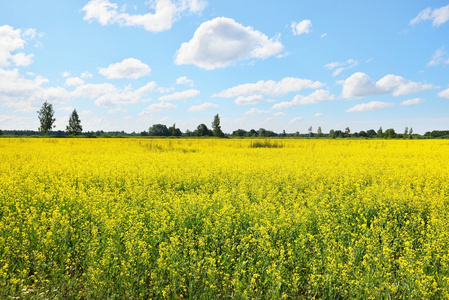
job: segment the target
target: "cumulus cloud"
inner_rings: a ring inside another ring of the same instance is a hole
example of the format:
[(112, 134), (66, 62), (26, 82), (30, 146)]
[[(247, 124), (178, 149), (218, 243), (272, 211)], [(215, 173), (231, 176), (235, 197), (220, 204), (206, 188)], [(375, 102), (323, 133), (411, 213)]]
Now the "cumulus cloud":
[(166, 101), (185, 100), (190, 98), (197, 97), (200, 93), (200, 91), (195, 89), (189, 89), (191, 90), (181, 91), (183, 92), (178, 92), (171, 94), (159, 97), (158, 99), (162, 101)]
[(152, 104), (144, 109), (139, 115), (146, 115), (151, 113), (152, 112), (158, 112), (162, 110), (171, 109), (176, 109), (177, 106), (171, 103), (167, 102), (162, 102), (158, 103)]
[(394, 103), (386, 102), (374, 101), (372, 101), (368, 103), (364, 103), (356, 105), (346, 110), (346, 112), (355, 112), (370, 111), (374, 111), (382, 109), (387, 107), (391, 107), (394, 106)]
[(253, 115), (264, 114), (268, 112), (264, 110), (260, 110), (256, 108), (251, 108), (251, 109), (245, 112), (244, 115)]
[(288, 124), (292, 124), (296, 123), (300, 121), (302, 121), (302, 117), (295, 117), (289, 121)]
[(354, 67), (358, 65), (358, 61), (353, 59), (349, 59), (344, 62), (335, 62), (329, 63), (324, 66), (325, 68), (330, 70), (334, 70), (332, 74), (334, 76), (335, 76), (339, 75), (342, 71), (353, 68)]
[(188, 85), (192, 87), (194, 86), (194, 84), (193, 80), (190, 79), (185, 76), (184, 76), (177, 78), (176, 83), (176, 84), (180, 85), (184, 84), (182, 85)]
[(439, 49), (438, 48), (432, 56), (432, 58), (427, 64), (428, 67), (433, 66), (437, 66), (443, 64), (449, 64), (449, 57), (443, 47)]
[(76, 86), (83, 85), (85, 83), (81, 78), (77, 77), (70, 77), (66, 79), (65, 84), (67, 86)]
[(359, 98), (377, 94), (387, 94), (391, 93), (393, 96), (397, 96), (411, 94), (426, 90), (439, 88), (433, 85), (410, 81), (400, 76), (390, 74), (385, 76), (375, 83), (372, 80), (367, 74), (359, 72), (352, 75), (342, 82), (343, 86), (342, 95), (343, 98)]
[(298, 105), (316, 104), (317, 103), (325, 101), (331, 101), (335, 99), (335, 96), (330, 94), (330, 92), (326, 90), (320, 89), (315, 91), (307, 96), (300, 95), (296, 95), (292, 101), (287, 102), (283, 102), (275, 104), (272, 108), (275, 109), (283, 109)]
[(149, 66), (141, 62), (140, 60), (132, 58), (128, 58), (123, 60), (123, 61), (111, 64), (106, 68), (100, 68), (99, 71), (100, 74), (105, 76), (110, 79), (120, 79), (124, 78), (133, 79), (137, 79), (146, 75), (150, 74), (151, 70)]
[(315, 113), (314, 116), (316, 117), (320, 117), (324, 114), (320, 113)]
[(195, 32), (193, 38), (188, 42), (183, 43), (176, 54), (175, 63), (179, 65), (192, 64), (204, 69), (211, 70), (218, 68), (223, 68), (228, 66), (235, 61), (253, 58), (264, 59), (277, 54), (284, 49), (283, 44), (276, 39), (269, 39), (267, 36), (251, 27), (246, 27), (229, 18), (219, 17), (212, 20), (202, 23)]
[(123, 89), (116, 88), (102, 95), (96, 99), (94, 103), (98, 106), (103, 107), (108, 107), (120, 105), (125, 105), (138, 103), (147, 102), (151, 100), (147, 95), (154, 90), (157, 86), (155, 82), (150, 82), (145, 85), (137, 89), (132, 89), (131, 86), (127, 86)]
[(19, 29), (15, 29), (8, 25), (0, 26), (0, 67), (8, 66), (12, 63), (16, 66), (27, 66), (31, 64), (33, 60), (33, 54), (28, 54), (28, 55), (23, 52), (17, 52), (25, 47), (26, 42), (26, 38), (34, 37), (34, 35), (30, 36), (30, 32), (35, 32), (34, 29), (29, 29), (23, 32)]
[(308, 34), (309, 33), (312, 31), (312, 22), (309, 20), (302, 20), (304, 21), (296, 22), (292, 22), (291, 27), (292, 30), (294, 35)]
[(248, 96), (239, 96), (234, 102), (235, 104), (240, 105), (252, 105), (265, 101), (263, 95), (252, 95)]
[(6, 70), (0, 68), (0, 101), (4, 101), (6, 106), (15, 108), (16, 111), (29, 112), (34, 111), (39, 108), (43, 101), (47, 101), (56, 104), (63, 104), (69, 100), (69, 92), (63, 88), (59, 87), (44, 87), (42, 86), (50, 81), (42, 76), (34, 76), (30, 78), (24, 76), (19, 73), (18, 69)]
[(291, 77), (287, 77), (278, 82), (271, 80), (266, 81), (262, 80), (255, 83), (250, 83), (238, 85), (227, 89), (211, 96), (215, 97), (232, 98), (241, 96), (258, 95), (262, 95), (260, 94), (271, 96), (273, 97), (286, 95), (291, 92), (296, 92), (305, 89), (316, 89), (325, 85), (318, 81), (314, 81), (310, 80)]
[(81, 78), (92, 78), (93, 76), (90, 72), (86, 71), (82, 73), (81, 74)]
[(120, 105), (124, 105), (145, 102), (150, 101), (148, 94), (153, 91), (154, 91), (157, 86), (156, 82), (150, 82), (140, 88), (134, 89), (130, 86), (126, 86), (125, 88), (121, 89), (110, 83), (94, 84), (84, 84), (76, 87), (70, 94), (71, 97), (81, 97), (95, 99), (95, 105), (102, 107), (108, 107)]
[(175, 21), (179, 19), (182, 14), (187, 12), (200, 13), (204, 8), (207, 2), (199, 0), (184, 0), (180, 1), (160, 0), (151, 1), (151, 12), (144, 14), (130, 14), (125, 12), (125, 7), (119, 8), (118, 4), (110, 2), (109, 0), (90, 0), (82, 9), (85, 13), (84, 20), (89, 21), (96, 21), (103, 25), (117, 24), (121, 26), (133, 26), (142, 27), (146, 30), (152, 32), (159, 32), (170, 29)]
[(192, 106), (187, 110), (190, 112), (196, 112), (203, 111), (207, 109), (219, 107), (217, 106), (219, 105), (207, 102), (199, 105), (197, 105)]
[(444, 90), (438, 93), (437, 96), (442, 98), (446, 98), (449, 99), (449, 89), (445, 89), (447, 90)]
[(407, 100), (401, 102), (400, 105), (407, 106), (413, 105), (417, 105), (425, 100), (422, 98), (416, 98)]
[(410, 25), (414, 25), (421, 22), (422, 21), (432, 21), (432, 26), (437, 27), (449, 21), (449, 5), (446, 6), (434, 9), (432, 9), (429, 7), (421, 11), (415, 18), (410, 21)]

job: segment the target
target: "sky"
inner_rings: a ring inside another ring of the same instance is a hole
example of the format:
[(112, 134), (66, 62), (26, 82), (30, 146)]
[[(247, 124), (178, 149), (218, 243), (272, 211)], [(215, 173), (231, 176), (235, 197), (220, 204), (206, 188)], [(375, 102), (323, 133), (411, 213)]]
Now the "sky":
[(215, 114), (219, 114), (223, 131), (229, 133), (238, 129), (246, 130), (263, 128), (277, 132), (306, 133), (311, 125), (314, 133), (320, 125), (322, 132), (350, 128), (351, 132), (393, 128), (399, 133), (412, 126), (414, 133), (449, 129), (449, 1), (393, 1), (319, 0), (309, 1), (287, 0), (151, 0), (83, 0), (71, 1), (49, 0), (0, 1), (0, 130), (38, 130), (39, 124), (37, 112), (46, 100), (55, 110), (55, 130), (65, 130), (70, 114), (76, 108), (84, 131), (109, 131), (142, 132), (154, 124), (175, 125), (183, 131), (193, 130), (202, 122), (210, 128)]

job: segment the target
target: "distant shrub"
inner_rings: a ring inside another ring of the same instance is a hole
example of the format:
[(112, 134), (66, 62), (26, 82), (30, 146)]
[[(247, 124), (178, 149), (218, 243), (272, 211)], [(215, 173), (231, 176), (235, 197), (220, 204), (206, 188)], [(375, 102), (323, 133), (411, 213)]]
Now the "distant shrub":
[(262, 141), (259, 140), (251, 142), (252, 143), (248, 146), (251, 148), (281, 148), (285, 146), (281, 143), (278, 143), (278, 141), (273, 141), (266, 139)]

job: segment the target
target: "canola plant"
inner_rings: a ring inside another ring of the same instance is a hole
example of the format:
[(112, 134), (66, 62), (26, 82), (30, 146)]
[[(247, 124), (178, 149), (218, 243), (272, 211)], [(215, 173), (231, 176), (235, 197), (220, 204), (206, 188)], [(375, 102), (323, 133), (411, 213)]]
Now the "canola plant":
[(356, 140), (284, 139), (255, 142), (249, 139), (103, 139), (1, 138), (0, 146), (0, 299), (206, 299), (235, 298), (239, 299), (388, 298), (449, 298), (449, 143), (443, 140)]

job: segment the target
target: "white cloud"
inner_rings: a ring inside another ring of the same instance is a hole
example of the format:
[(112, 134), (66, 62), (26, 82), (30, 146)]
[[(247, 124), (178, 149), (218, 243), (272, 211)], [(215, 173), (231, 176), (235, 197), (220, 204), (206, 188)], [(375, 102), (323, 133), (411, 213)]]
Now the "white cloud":
[(138, 114), (141, 115), (146, 115), (151, 113), (152, 112), (158, 112), (162, 110), (169, 109), (176, 109), (177, 106), (171, 103), (167, 102), (161, 102), (159, 103), (152, 104), (144, 109), (145, 110)]
[(277, 117), (281, 116), (285, 116), (287, 114), (284, 112), (278, 112), (273, 115)]
[(263, 94), (275, 97), (285, 95), (291, 92), (295, 92), (299, 91), (303, 89), (316, 89), (322, 87), (324, 84), (318, 81), (312, 81), (307, 79), (303, 79), (291, 77), (287, 77), (278, 82), (271, 80), (265, 81), (261, 80), (256, 83), (252, 83), (242, 84), (222, 91), (216, 94), (212, 95), (212, 97), (216, 97), (231, 98), (240, 96), (257, 95)]
[(115, 93), (120, 92), (118, 88), (112, 84), (108, 83), (104, 83), (102, 84), (86, 84), (79, 86), (71, 93), (73, 97), (85, 97), (93, 99), (98, 97), (98, 96), (111, 93)]
[(107, 114), (113, 114), (121, 112), (122, 113), (127, 113), (127, 109), (122, 108), (120, 107), (116, 107), (118, 108), (110, 109), (107, 111)]
[(295, 117), (289, 121), (288, 124), (292, 124), (296, 123), (300, 121), (302, 121), (302, 117)]
[(181, 84), (188, 85), (192, 87), (194, 86), (194, 84), (193, 80), (190, 79), (185, 76), (184, 76), (177, 78), (176, 83), (176, 84), (181, 85)]
[(107, 107), (145, 102), (151, 101), (147, 96), (150, 92), (154, 91), (157, 86), (156, 82), (150, 82), (145, 85), (137, 89), (134, 89), (130, 86), (126, 86), (125, 88), (121, 89), (109, 83), (97, 84), (86, 84), (77, 86), (75, 90), (69, 94), (72, 97), (83, 97), (92, 99), (96, 99), (94, 103), (98, 106), (103, 107)]
[(264, 59), (277, 54), (283, 50), (283, 45), (276, 39), (269, 39), (267, 36), (251, 27), (245, 27), (229, 18), (219, 17), (201, 24), (196, 31), (192, 39), (188, 42), (183, 43), (176, 54), (175, 63), (179, 65), (188, 64), (192, 64), (204, 69), (211, 70), (218, 68), (223, 68), (228, 66), (235, 61), (253, 58)]
[(70, 71), (66, 71), (62, 72), (62, 77), (65, 78), (70, 76)]
[(11, 130), (26, 129), (37, 130), (38, 126), (38, 120), (34, 115), (33, 117), (27, 116), (5, 115), (0, 115), (0, 128), (1, 128), (5, 130)]
[(300, 95), (296, 95), (292, 101), (287, 102), (283, 102), (275, 104), (272, 108), (275, 109), (283, 109), (298, 105), (316, 104), (317, 103), (325, 101), (331, 101), (335, 99), (335, 96), (330, 94), (330, 92), (326, 90), (320, 89), (315, 91), (307, 96)]
[(150, 74), (151, 70), (149, 66), (141, 62), (139, 59), (129, 58), (117, 63), (110, 64), (108, 68), (100, 68), (99, 71), (100, 74), (105, 76), (110, 79), (119, 79), (123, 78), (136, 79)]
[(108, 0), (91, 0), (81, 9), (86, 13), (83, 20), (92, 21), (96, 21), (103, 25), (118, 24), (121, 26), (133, 26), (142, 27), (146, 30), (152, 32), (158, 32), (170, 29), (175, 21), (179, 19), (182, 13), (190, 12), (195, 13), (200, 13), (204, 8), (207, 2), (199, 0), (184, 0), (180, 1), (162, 0), (155, 0), (150, 2), (152, 12), (144, 14), (132, 14), (126, 13), (124, 7), (119, 10), (117, 3), (112, 3)]
[(192, 89), (181, 92), (177, 92), (172, 94), (159, 97), (158, 99), (162, 101), (168, 101), (181, 100), (185, 100), (190, 98), (197, 97), (200, 93), (200, 91), (195, 89)]
[(187, 110), (190, 112), (196, 112), (203, 111), (210, 108), (215, 108), (219, 105), (207, 102), (199, 105), (192, 106)]
[(314, 116), (316, 117), (320, 117), (324, 114), (320, 113), (315, 113)]
[(443, 47), (439, 49), (438, 48), (432, 56), (432, 58), (427, 64), (427, 66), (437, 66), (441, 64), (449, 64), (449, 57)]
[(81, 74), (81, 78), (92, 78), (93, 76), (90, 72), (86, 71), (82, 73)]
[(372, 80), (367, 74), (359, 72), (352, 75), (342, 82), (343, 86), (342, 95), (343, 98), (359, 98), (377, 94), (388, 94), (390, 93), (395, 96), (411, 94), (426, 90), (438, 88), (439, 87), (433, 85), (410, 81), (400, 76), (390, 74), (385, 76), (375, 83)]
[(410, 25), (414, 25), (422, 21), (427, 21), (431, 20), (434, 27), (437, 27), (449, 21), (449, 5), (435, 9), (432, 9), (429, 7), (421, 11), (415, 18), (410, 21)]
[(309, 33), (312, 31), (312, 22), (309, 20), (302, 20), (304, 21), (296, 22), (292, 22), (291, 27), (294, 35), (308, 34)]
[(354, 67), (358, 65), (358, 61), (351, 59), (349, 59), (344, 62), (335, 62), (329, 63), (324, 66), (325, 68), (331, 70), (335, 69), (332, 74), (333, 76), (337, 76), (338, 75), (343, 71)]
[(449, 99), (449, 89), (445, 89), (447, 90), (444, 90), (438, 93), (437, 96), (442, 98), (446, 98)]
[(425, 100), (422, 98), (416, 98), (407, 100), (401, 102), (400, 105), (407, 106), (413, 105), (417, 105)]
[(138, 103), (147, 102), (151, 100), (147, 95), (154, 90), (157, 86), (155, 82), (150, 82), (145, 85), (137, 89), (132, 89), (130, 85), (121, 90), (116, 88), (110, 92), (105, 93), (96, 99), (94, 103), (98, 106), (103, 107), (108, 107), (120, 105), (125, 105)]
[(15, 108), (16, 111), (29, 112), (34, 111), (39, 108), (43, 101), (47, 101), (54, 104), (63, 104), (69, 100), (69, 92), (60, 87), (42, 87), (42, 85), (49, 82), (48, 79), (41, 76), (35, 76), (32, 78), (25, 77), (19, 73), (18, 69), (6, 70), (0, 68), (0, 101), (4, 101), (6, 106)]
[(32, 62), (33, 54), (28, 55), (23, 52), (16, 53), (16, 51), (24, 48), (27, 40), (23, 39), (30, 37), (30, 32), (36, 31), (33, 29), (27, 29), (24, 33), (19, 29), (15, 29), (8, 25), (0, 26), (0, 67), (8, 66), (12, 63), (16, 66), (29, 66)]
[(327, 36), (327, 33), (324, 33), (319, 37), (323, 38)]
[(386, 102), (374, 101), (372, 101), (368, 103), (364, 103), (356, 105), (346, 110), (346, 112), (353, 112), (370, 111), (374, 111), (382, 109), (387, 107), (391, 107), (394, 106), (394, 103)]
[(251, 109), (245, 112), (244, 115), (254, 115), (263, 114), (267, 113), (267, 111), (256, 109), (258, 108), (251, 108)]
[(234, 102), (235, 104), (240, 105), (252, 105), (265, 101), (264, 97), (261, 95), (251, 95), (249, 96), (239, 96)]
[(79, 86), (84, 84), (85, 83), (81, 78), (77, 77), (70, 77), (66, 79), (65, 84), (67, 86)]

